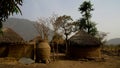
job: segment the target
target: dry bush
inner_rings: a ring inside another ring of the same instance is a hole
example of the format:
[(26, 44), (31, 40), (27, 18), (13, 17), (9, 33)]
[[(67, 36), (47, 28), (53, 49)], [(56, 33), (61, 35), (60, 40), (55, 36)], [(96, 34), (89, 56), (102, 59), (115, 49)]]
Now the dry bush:
[(104, 45), (103, 48), (103, 52), (109, 55), (114, 56), (119, 56), (120, 54), (119, 50), (120, 52), (120, 46), (118, 45), (114, 45), (110, 44), (112, 45)]

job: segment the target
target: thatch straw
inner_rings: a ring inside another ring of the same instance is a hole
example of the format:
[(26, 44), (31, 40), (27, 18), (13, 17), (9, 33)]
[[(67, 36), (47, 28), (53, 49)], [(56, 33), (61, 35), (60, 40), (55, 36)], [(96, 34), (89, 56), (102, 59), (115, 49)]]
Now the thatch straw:
[(3, 28), (2, 30), (3, 32), (4, 33), (0, 35), (0, 43), (24, 43), (24, 42), (23, 38), (11, 29), (9, 28)]
[(5, 58), (0, 58), (0, 64), (17, 64), (18, 63), (16, 59), (12, 57), (7, 57)]
[(74, 43), (79, 45), (80, 46), (88, 46), (86, 47), (91, 46), (89, 47), (93, 46), (92, 47), (96, 46), (94, 47), (99, 46), (101, 45), (100, 41), (96, 38), (83, 31), (78, 31), (75, 35), (70, 38), (69, 41), (71, 41), (71, 43)]

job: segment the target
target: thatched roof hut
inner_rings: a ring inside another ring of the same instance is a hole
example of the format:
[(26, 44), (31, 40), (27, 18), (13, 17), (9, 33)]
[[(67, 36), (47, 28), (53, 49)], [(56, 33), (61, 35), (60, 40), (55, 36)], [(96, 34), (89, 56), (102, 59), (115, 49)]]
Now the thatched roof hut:
[(78, 31), (75, 35), (70, 38), (69, 41), (72, 41), (74, 43), (81, 44), (79, 46), (87, 47), (85, 46), (90, 47), (88, 46), (92, 47), (91, 46), (95, 47), (96, 46), (100, 46), (101, 42), (100, 44), (100, 40), (99, 42), (98, 39), (94, 37), (83, 31)]
[(23, 57), (24, 49), (25, 48), (24, 45), (26, 45), (26, 44), (22, 37), (12, 30), (13, 29), (8, 28), (4, 28), (2, 29), (3, 33), (1, 34), (0, 35), (0, 57), (13, 57), (18, 58), (19, 57)]
[(101, 45), (100, 41), (98, 41), (98, 39), (94, 37), (83, 31), (78, 31), (76, 34), (69, 39), (70, 45), (68, 47), (68, 55), (75, 58), (94, 58), (101, 57), (100, 49), (100, 45)]
[(24, 42), (23, 38), (11, 29), (9, 28), (3, 28), (2, 30), (3, 32), (0, 36), (0, 43), (23, 43)]

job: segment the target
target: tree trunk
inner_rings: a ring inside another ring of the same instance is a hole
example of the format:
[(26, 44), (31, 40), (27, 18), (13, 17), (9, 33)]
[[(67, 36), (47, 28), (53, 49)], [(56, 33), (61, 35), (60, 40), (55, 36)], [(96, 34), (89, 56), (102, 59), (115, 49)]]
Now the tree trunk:
[(65, 41), (66, 45), (66, 53), (67, 55), (68, 47), (68, 35), (66, 35), (66, 43)]

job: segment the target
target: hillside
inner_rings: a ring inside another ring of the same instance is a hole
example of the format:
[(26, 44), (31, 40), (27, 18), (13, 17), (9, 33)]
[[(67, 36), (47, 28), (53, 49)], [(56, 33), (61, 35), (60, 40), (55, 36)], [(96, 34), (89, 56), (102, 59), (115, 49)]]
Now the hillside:
[(115, 39), (111, 39), (107, 41), (107, 44), (111, 44), (115, 45), (120, 44), (120, 38), (113, 38)]
[[(24, 40), (28, 41), (39, 35), (34, 26), (34, 25), (36, 22), (25, 19), (14, 18), (10, 18), (5, 22), (3, 24), (4, 27), (8, 27), (12, 29), (16, 32), (22, 37), (24, 38)], [(53, 35), (53, 31), (51, 29), (50, 32), (48, 33), (50, 33), (48, 37), (50, 42), (50, 40), (51, 40)]]
[(33, 25), (35, 22), (34, 21), (30, 21), (25, 19), (11, 18), (9, 18), (4, 24), (3, 22), (3, 26), (6, 27), (12, 28), (13, 30), (23, 37), (26, 41), (30, 40), (39, 34), (37, 32)]

